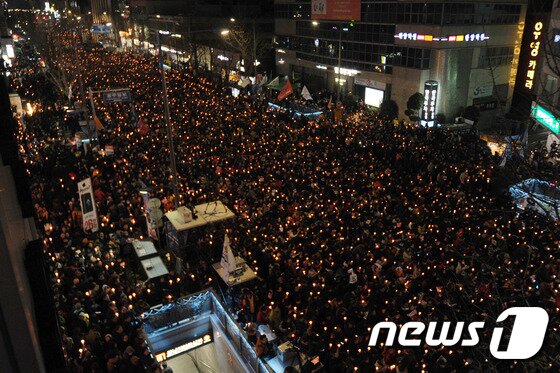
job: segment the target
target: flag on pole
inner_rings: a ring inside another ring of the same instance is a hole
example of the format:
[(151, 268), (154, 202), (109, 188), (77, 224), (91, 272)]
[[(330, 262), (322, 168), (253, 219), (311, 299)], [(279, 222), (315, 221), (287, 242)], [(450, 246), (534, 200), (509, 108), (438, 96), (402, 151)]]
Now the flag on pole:
[(140, 117), (138, 121), (137, 127), (140, 134), (145, 135), (149, 132), (149, 128), (148, 127), (144, 122), (142, 118)]
[(280, 82), (279, 81), (279, 77), (277, 77), (273, 79), (268, 85), (268, 87), (275, 87), (279, 86)]
[(260, 83), (261, 86), (264, 86), (268, 81), (268, 76), (266, 75), (265, 74)]
[(139, 119), (133, 104), (132, 105), (132, 101), (130, 105), (131, 106), (131, 110), (130, 123), (133, 125), (137, 125), (138, 123), (138, 119)]
[(249, 77), (245, 77), (245, 78), (241, 80), (238, 84), (240, 87), (244, 88), (250, 84), (251, 84), (251, 81)]
[(313, 99), (307, 87), (305, 86), (304, 86), (301, 93), (302, 97), (306, 100), (313, 100)]
[(104, 128), (104, 127), (99, 119), (95, 113), (93, 116), (93, 118), (95, 127), (97, 131), (103, 130)]
[(528, 135), (529, 127), (527, 124), (525, 127), (525, 130), (521, 138), (520, 142), (520, 146), (519, 153), (522, 159), (523, 157), (524, 159), (526, 149), (528, 149)]
[(293, 93), (292, 85), (291, 84), (289, 80), (288, 81), (286, 84), (279, 93), (277, 97), (279, 101), (280, 100), (281, 101)]

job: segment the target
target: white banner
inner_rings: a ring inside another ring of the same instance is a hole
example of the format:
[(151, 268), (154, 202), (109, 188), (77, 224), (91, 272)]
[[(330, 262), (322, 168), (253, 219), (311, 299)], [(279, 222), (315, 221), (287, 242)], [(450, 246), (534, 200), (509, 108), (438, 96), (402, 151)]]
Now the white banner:
[(227, 283), (231, 274), (235, 271), (236, 267), (236, 262), (235, 257), (232, 251), (229, 238), (227, 234), (225, 234), (221, 262), (220, 264), (224, 270), (224, 279), (226, 283)]
[(384, 91), (386, 88), (386, 84), (382, 82), (375, 81), (370, 79), (354, 77), (354, 84), (369, 87)]
[(304, 86), (301, 93), (302, 97), (306, 100), (313, 100), (313, 99), (307, 87), (305, 86)]
[(546, 145), (547, 151), (551, 152), (551, 150), (552, 145), (555, 141), (557, 145), (560, 145), (560, 141), (558, 137), (553, 133), (549, 133), (548, 138), (547, 136), (547, 141)]
[(98, 220), (91, 181), (91, 177), (86, 179), (78, 183), (78, 189), (82, 213), (83, 219), (83, 227), (84, 231), (96, 232), (99, 228), (98, 224)]

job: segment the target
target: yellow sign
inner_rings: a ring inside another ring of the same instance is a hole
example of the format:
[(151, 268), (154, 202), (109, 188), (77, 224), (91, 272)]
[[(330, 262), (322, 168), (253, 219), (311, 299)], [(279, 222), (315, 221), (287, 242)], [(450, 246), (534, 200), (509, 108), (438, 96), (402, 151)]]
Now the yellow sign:
[(542, 33), (541, 31), (543, 28), (543, 23), (539, 21), (535, 23), (532, 35), (532, 40), (530, 44), (530, 57), (528, 65), (528, 69), (526, 74), (525, 87), (532, 91), (534, 83), (535, 76), (537, 64), (537, 59), (539, 55), (540, 51), (540, 42)]
[(509, 85), (512, 90), (515, 85), (517, 72), (519, 63), (519, 55), (520, 57), (522, 39), (525, 25), (524, 21), (520, 21), (518, 25), (514, 47), (513, 59), (512, 62), (509, 79)]

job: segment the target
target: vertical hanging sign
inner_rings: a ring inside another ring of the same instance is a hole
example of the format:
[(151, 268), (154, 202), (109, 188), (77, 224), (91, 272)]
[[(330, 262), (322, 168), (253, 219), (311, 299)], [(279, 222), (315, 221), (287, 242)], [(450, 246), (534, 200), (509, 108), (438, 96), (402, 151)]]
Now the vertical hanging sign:
[(514, 48), (513, 58), (510, 71), (509, 84), (510, 88), (512, 91), (515, 86), (517, 71), (519, 64), (519, 58), (520, 58), (522, 42), (525, 25), (525, 21), (520, 21), (518, 24), (515, 41)]
[(437, 81), (431, 80), (425, 81), (424, 94), (424, 102), (421, 119), (421, 123), (430, 127), (434, 126), (435, 122), (435, 118), (437, 101), (438, 87), (439, 85)]
[(78, 190), (82, 213), (83, 227), (84, 231), (89, 232), (96, 232), (99, 228), (98, 224), (98, 220), (91, 181), (91, 178), (86, 178), (88, 179), (83, 180), (78, 183)]
[(532, 32), (530, 39), (529, 48), (529, 54), (530, 52), (529, 60), (527, 66), (527, 70), (525, 78), (525, 88), (531, 91), (533, 90), (534, 82), (535, 77), (537, 73), (537, 63), (538, 63), (541, 46), (542, 32), (543, 26), (543, 22), (537, 20), (534, 24)]

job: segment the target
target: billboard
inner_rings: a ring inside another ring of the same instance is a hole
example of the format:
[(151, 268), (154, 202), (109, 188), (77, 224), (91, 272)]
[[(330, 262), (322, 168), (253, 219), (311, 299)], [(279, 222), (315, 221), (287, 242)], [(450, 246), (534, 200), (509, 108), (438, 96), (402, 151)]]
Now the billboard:
[(361, 17), (361, 0), (312, 0), (311, 5), (312, 10), (311, 13), (311, 19), (318, 20), (328, 20), (359, 21)]
[(110, 34), (111, 32), (111, 27), (103, 24), (93, 24), (91, 28), (91, 32), (97, 34)]

